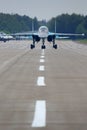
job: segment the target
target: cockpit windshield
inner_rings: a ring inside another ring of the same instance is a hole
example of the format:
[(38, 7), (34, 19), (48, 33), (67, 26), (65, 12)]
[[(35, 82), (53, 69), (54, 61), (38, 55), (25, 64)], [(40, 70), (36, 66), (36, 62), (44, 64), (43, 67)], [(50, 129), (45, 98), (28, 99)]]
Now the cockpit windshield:
[(39, 28), (39, 32), (44, 32), (48, 33), (48, 28), (46, 26), (42, 26)]

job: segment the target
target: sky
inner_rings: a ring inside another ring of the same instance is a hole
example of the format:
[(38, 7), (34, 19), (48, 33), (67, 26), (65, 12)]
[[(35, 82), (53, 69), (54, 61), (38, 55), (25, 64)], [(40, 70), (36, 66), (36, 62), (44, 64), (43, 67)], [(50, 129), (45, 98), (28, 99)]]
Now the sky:
[(17, 14), (16, 13), (20, 15), (26, 15), (32, 18), (37, 17), (39, 21), (44, 19), (49, 20), (53, 17), (55, 17), (64, 13), (72, 14), (73, 13), (84, 15), (87, 15), (87, 0), (0, 0), (0, 12), (13, 14)]

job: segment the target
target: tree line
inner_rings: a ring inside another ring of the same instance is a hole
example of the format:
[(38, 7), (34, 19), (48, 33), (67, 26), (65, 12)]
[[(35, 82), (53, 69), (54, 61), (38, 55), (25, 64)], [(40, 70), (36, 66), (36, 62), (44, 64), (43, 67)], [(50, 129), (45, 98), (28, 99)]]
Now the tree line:
[(0, 31), (6, 32), (9, 33), (14, 33), (18, 32), (31, 31), (32, 29), (32, 20), (35, 26), (34, 27), (36, 30), (39, 26), (38, 21), (36, 17), (33, 19), (25, 15), (23, 16), (21, 16), (17, 14), (8, 14), (0, 13)]
[(55, 21), (56, 23), (56, 32), (59, 33), (59, 32), (62, 33), (85, 33), (87, 36), (87, 16), (80, 15), (74, 14), (68, 15), (70, 14), (63, 14), (58, 16), (55, 18), (51, 18), (53, 19), (49, 20), (47, 24), (50, 30), (51, 31), (55, 31)]
[(9, 33), (14, 33), (18, 32), (31, 31), (32, 29), (37, 30), (38, 30), (38, 29), (41, 25), (45, 25), (48, 26), (48, 27), (51, 32), (55, 32), (55, 23), (56, 25), (56, 32), (59, 33), (85, 33), (87, 38), (87, 16), (75, 14), (68, 15), (70, 14), (64, 14), (58, 15), (58, 16), (54, 18), (54, 17), (48, 21), (46, 22), (45, 20), (39, 21), (36, 17), (34, 18), (33, 19), (28, 16), (25, 15), (23, 16), (16, 14), (8, 14), (0, 13), (0, 31), (6, 32)]

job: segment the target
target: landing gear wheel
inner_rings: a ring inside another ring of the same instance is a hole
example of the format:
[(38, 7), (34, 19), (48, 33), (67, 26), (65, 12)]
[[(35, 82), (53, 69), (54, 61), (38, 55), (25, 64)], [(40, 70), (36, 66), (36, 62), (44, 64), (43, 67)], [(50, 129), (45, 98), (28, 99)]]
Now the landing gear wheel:
[(46, 49), (46, 47), (47, 46), (43, 45), (42, 44), (41, 49)]
[(53, 44), (53, 48), (57, 49), (57, 44), (55, 44), (54, 46)]
[(32, 49), (35, 48), (35, 45), (31, 44), (30, 48)]

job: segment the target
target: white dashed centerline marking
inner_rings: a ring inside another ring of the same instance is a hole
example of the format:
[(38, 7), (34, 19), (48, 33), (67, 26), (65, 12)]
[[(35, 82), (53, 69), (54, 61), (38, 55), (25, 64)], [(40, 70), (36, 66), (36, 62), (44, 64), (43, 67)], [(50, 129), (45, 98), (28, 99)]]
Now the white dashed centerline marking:
[(45, 67), (44, 66), (40, 66), (39, 69), (39, 71), (44, 71), (45, 69)]
[(44, 55), (44, 48), (42, 51), (42, 55)]
[(44, 77), (43, 76), (39, 76), (41, 77), (38, 77), (37, 82), (37, 86), (46, 86)]
[(42, 55), (41, 58), (42, 58), (46, 57)]
[(32, 127), (45, 127), (46, 125), (46, 101), (42, 100), (38, 101), (36, 101), (35, 111), (33, 123), (32, 121)]
[(44, 63), (46, 61), (44, 59), (40, 59), (40, 63)]

